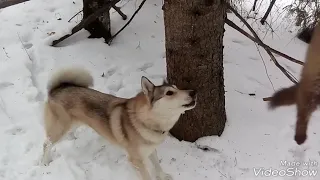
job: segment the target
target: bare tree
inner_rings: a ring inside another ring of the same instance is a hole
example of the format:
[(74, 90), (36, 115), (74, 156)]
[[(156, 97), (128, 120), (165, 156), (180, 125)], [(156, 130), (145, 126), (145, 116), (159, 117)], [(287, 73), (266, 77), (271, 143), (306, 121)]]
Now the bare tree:
[(272, 8), (274, 5), (276, 1), (277, 0), (272, 0), (265, 14), (261, 20), (262, 21), (260, 21), (262, 25), (264, 25), (266, 20), (270, 13), (272, 9)]
[(309, 43), (312, 36), (313, 31), (316, 24), (319, 21), (320, 17), (320, 4), (319, 0), (307, 0), (305, 1), (301, 0), (295, 0), (292, 4), (285, 7), (285, 8), (288, 12), (288, 16), (294, 17), (296, 21), (295, 20), (295, 25), (301, 27), (298, 33), (298, 38), (305, 42)]
[(188, 0), (164, 0), (164, 11), (165, 32), (166, 48), (167, 74), (168, 81), (176, 85), (181, 88), (195, 88), (198, 92), (198, 103), (195, 109), (185, 113), (171, 131), (171, 134), (180, 140), (184, 140), (193, 142), (199, 138), (205, 136), (216, 135), (220, 136), (224, 130), (226, 120), (224, 88), (223, 57), (223, 47), (224, 21), (226, 17), (226, 7), (223, 1), (205, 0), (206, 1)]

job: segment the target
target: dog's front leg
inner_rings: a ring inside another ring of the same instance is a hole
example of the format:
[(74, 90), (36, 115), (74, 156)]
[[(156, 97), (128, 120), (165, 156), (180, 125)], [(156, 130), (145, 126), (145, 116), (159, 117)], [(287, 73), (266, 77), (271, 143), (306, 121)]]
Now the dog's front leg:
[(173, 180), (173, 179), (170, 174), (166, 174), (162, 169), (160, 164), (159, 161), (158, 157), (157, 152), (155, 149), (152, 154), (149, 157), (154, 166), (156, 172), (157, 180)]
[(142, 179), (143, 180), (151, 180), (151, 177), (147, 169), (146, 168), (146, 167), (142, 158), (133, 156), (131, 156), (130, 155), (129, 160), (135, 168), (140, 175)]

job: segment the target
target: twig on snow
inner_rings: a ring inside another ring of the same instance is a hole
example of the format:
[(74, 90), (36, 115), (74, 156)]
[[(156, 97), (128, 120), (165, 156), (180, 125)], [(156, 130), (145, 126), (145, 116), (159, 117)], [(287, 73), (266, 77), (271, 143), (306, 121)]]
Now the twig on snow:
[(119, 0), (115, 0), (107, 3), (101, 8), (96, 11), (85, 19), (84, 19), (77, 25), (72, 29), (71, 34), (68, 34), (64, 36), (57, 40), (55, 40), (52, 42), (52, 46), (54, 46), (71, 36), (79, 31), (95, 20), (97, 17), (106, 11), (112, 6), (119, 2)]
[(146, 1), (147, 0), (143, 0), (136, 11), (134, 13), (127, 23), (121, 28), (118, 32), (108, 39), (107, 43), (109, 44), (107, 45), (110, 45), (113, 39), (127, 27), (131, 22), (138, 12), (139, 12)]
[[(268, 54), (277, 67), (286, 75), (288, 79), (292, 81), (293, 83), (297, 84), (297, 81), (295, 77), (289, 74), (289, 72), (284, 68), (280, 65), (274, 56), (268, 48), (262, 46)], [(259, 44), (265, 44), (262, 41), (253, 29), (248, 23), (236, 10), (227, 3), (227, 7), (244, 23), (254, 36), (257, 40), (258, 40)]]
[(83, 11), (84, 10), (80, 10), (80, 11), (70, 18), (68, 21), (69, 22), (75, 17)]
[(226, 19), (225, 23), (239, 32), (250, 39), (255, 42), (259, 45), (270, 50), (272, 52), (287, 59), (292, 62), (302, 65), (304, 65), (304, 62), (298, 60), (283, 53), (274, 49), (271, 47), (263, 43), (261, 43), (254, 37), (242, 29), (230, 20), (228, 19)]
[(124, 20), (128, 19), (127, 18), (127, 16), (121, 11), (120, 7), (118, 7), (114, 5), (111, 7), (117, 11), (115, 12), (119, 12), (118, 13), (122, 18)]

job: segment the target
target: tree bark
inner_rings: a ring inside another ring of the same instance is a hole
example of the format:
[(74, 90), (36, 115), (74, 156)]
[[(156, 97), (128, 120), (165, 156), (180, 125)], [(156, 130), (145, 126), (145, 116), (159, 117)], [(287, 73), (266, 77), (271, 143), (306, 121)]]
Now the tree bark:
[[(94, 21), (84, 28), (92, 34), (88, 37), (91, 38), (99, 38), (103, 37), (106, 41), (111, 37), (110, 22), (110, 18), (109, 9)], [(86, 18), (97, 10), (101, 8), (102, 8), (105, 3), (110, 2), (107, 0), (83, 0), (83, 19), (87, 19)]]
[(196, 107), (192, 110), (186, 112), (172, 129), (171, 134), (178, 139), (193, 142), (199, 138), (205, 136), (217, 135), (220, 136), (224, 130), (226, 120), (224, 88), (223, 55), (223, 47), (224, 21), (226, 17), (226, 7), (222, 0), (164, 0), (164, 11), (165, 33), (166, 44), (167, 78), (169, 82), (175, 84), (180, 88), (193, 88), (197, 90), (198, 94), (198, 102)]

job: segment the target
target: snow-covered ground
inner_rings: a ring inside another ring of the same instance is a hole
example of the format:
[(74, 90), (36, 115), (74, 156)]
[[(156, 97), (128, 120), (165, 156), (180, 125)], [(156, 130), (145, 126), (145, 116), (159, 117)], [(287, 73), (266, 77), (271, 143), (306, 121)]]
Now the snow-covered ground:
[[(67, 32), (82, 19), (80, 15), (68, 23), (67, 21), (82, 8), (82, 0), (67, 1), (63, 0), (33, 0), (28, 2), (0, 10), (0, 180), (114, 180), (137, 179), (135, 172), (127, 160), (123, 151), (107, 142), (90, 129), (84, 127), (77, 130), (75, 140), (65, 140), (56, 146), (53, 162), (48, 166), (39, 166), (38, 161), (42, 153), (42, 144), (44, 140), (44, 133), (42, 125), (42, 106), (46, 96), (46, 83), (51, 73), (61, 67), (72, 66), (84, 66), (93, 74), (95, 82), (94, 88), (103, 92), (130, 98), (140, 90), (140, 78), (143, 74), (159, 84), (166, 73), (164, 41), (164, 31), (161, 0), (148, 1), (134, 20), (113, 42), (111, 46), (106, 45), (102, 39), (87, 39), (88, 33), (84, 29), (57, 47), (48, 46), (51, 42)], [(224, 40), (224, 56), (227, 122), (225, 130), (221, 137), (207, 137), (199, 139), (196, 143), (180, 142), (170, 137), (157, 149), (163, 169), (172, 175), (175, 180), (247, 180), (266, 179), (271, 180), (294, 179), (319, 179), (320, 173), (312, 177), (290, 177), (290, 172), (285, 176), (270, 177), (254, 176), (259, 172), (259, 168), (278, 170), (290, 168), (281, 165), (281, 161), (294, 162), (306, 162), (310, 160), (320, 163), (319, 111), (313, 114), (310, 125), (307, 142), (299, 148), (293, 140), (295, 119), (295, 106), (285, 107), (270, 112), (262, 98), (270, 96), (275, 90), (292, 84), (276, 67), (262, 48), (257, 49), (256, 45), (245, 37), (226, 25)], [(266, 44), (303, 61), (307, 45), (294, 37), (283, 18), (276, 14), (271, 14), (274, 18), (273, 27), (277, 27), (273, 34), (257, 21), (249, 20)], [(276, 57), (282, 65), (298, 78), (302, 67), (276, 55)], [(129, 17), (134, 12), (141, 0), (124, 0), (122, 9)], [(125, 23), (117, 13), (112, 12), (112, 32), (117, 31)], [(197, 148), (197, 144), (213, 147), (215, 151), (205, 152)], [(228, 17), (242, 27), (242, 23), (230, 13)], [(319, 166), (310, 166), (309, 170), (320, 171)], [(280, 10), (285, 1), (280, 2), (274, 12)], [(251, 8), (250, 3), (245, 7)], [(255, 93), (254, 97), (248, 94)], [(309, 167), (300, 165), (305, 169)]]

